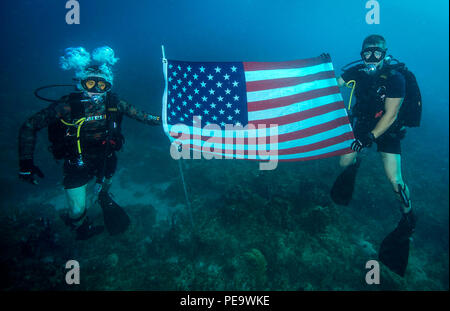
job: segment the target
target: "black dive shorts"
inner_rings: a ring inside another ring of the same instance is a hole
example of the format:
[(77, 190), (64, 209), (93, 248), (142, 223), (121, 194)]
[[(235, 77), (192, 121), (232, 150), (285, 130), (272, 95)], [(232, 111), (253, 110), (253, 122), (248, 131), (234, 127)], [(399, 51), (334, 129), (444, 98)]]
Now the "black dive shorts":
[(65, 189), (71, 189), (80, 187), (88, 183), (93, 177), (102, 178), (102, 174), (104, 165), (105, 165), (105, 178), (111, 178), (116, 170), (117, 164), (117, 158), (115, 153), (113, 153), (107, 158), (105, 163), (103, 157), (88, 158), (84, 160), (85, 165), (79, 166), (76, 161), (65, 160), (64, 164), (63, 173), (63, 184)]
[[(399, 130), (389, 130), (382, 135), (376, 139), (377, 148), (377, 152), (380, 152), (396, 154), (401, 154), (401, 141), (405, 136), (407, 130)], [(357, 123), (354, 127), (354, 133), (356, 138), (362, 137), (369, 134), (367, 133), (372, 129), (368, 129), (364, 124), (359, 124)]]
[(376, 140), (377, 147), (377, 151), (380, 152), (396, 154), (401, 154), (401, 140), (404, 136), (404, 133), (403, 135), (399, 133), (386, 133), (382, 135)]

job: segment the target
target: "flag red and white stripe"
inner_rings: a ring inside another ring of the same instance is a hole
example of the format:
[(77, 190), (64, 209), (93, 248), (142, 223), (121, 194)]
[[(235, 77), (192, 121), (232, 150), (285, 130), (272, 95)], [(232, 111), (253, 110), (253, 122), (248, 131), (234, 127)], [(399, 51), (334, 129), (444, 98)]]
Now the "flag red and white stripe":
[[(251, 139), (240, 140), (235, 138), (229, 141), (220, 138), (236, 136), (236, 133), (221, 126), (221, 132), (198, 128), (193, 123), (181, 122), (189, 132), (180, 138), (180, 130), (173, 131), (174, 121), (168, 121), (168, 105), (170, 106), (168, 90), (171, 82), (167, 80), (170, 72), (166, 65), (172, 61), (165, 62), (164, 72), (166, 79), (166, 88), (163, 103), (163, 119), (166, 132), (172, 140), (178, 140), (194, 150), (241, 159), (267, 160), (267, 157), (254, 156), (256, 150), (261, 148), (261, 141), (265, 142), (263, 147), (276, 152), (278, 161), (299, 161), (323, 158), (345, 154), (351, 152), (350, 145), (354, 138), (342, 97), (338, 87), (331, 59), (324, 57), (317, 57), (303, 60), (280, 62), (244, 62), (239, 66), (234, 66), (232, 62), (228, 67), (222, 62), (215, 68), (237, 68), (243, 71), (241, 88), (245, 98), (240, 98), (246, 119), (248, 125), (260, 128), (264, 125), (268, 128), (272, 125), (277, 124), (276, 143), (272, 143), (274, 134), (267, 129), (250, 129), (245, 132), (245, 137), (258, 137), (258, 141)], [(183, 71), (182, 67), (195, 68), (208, 63), (202, 68), (214, 67), (216, 63), (184, 62), (181, 67), (178, 62), (179, 73)], [(213, 79), (221, 84), (221, 76), (217, 73)], [(207, 117), (215, 111), (208, 111)], [(190, 78), (185, 73), (186, 81)], [(207, 141), (209, 148), (204, 148)], [(215, 100), (211, 98), (208, 103)], [(173, 99), (171, 104), (176, 104)]]

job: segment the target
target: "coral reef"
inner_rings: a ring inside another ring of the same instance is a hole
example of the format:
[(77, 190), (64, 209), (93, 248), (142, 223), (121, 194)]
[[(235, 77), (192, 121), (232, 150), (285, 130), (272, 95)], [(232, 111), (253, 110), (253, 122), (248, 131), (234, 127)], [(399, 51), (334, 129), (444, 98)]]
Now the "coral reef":
[[(448, 239), (441, 237), (430, 243), (425, 232), (418, 231), (412, 246), (409, 266), (405, 278), (401, 278), (382, 266), (382, 284), (375, 288), (365, 284), (365, 262), (376, 258), (377, 249), (383, 237), (394, 228), (399, 216), (394, 210), (386, 216), (378, 209), (396, 204), (395, 197), (378, 198), (384, 205), (366, 194), (377, 192), (370, 180), (371, 166), (366, 176), (360, 173), (352, 205), (344, 208), (333, 204), (328, 197), (328, 190), (334, 176), (323, 178), (336, 166), (334, 162), (326, 160), (302, 165), (280, 164), (276, 171), (259, 172), (254, 163), (199, 160), (182, 163), (192, 207), (192, 219), (186, 206), (181, 181), (177, 173), (176, 163), (169, 164), (164, 178), (165, 170), (150, 163), (131, 161), (123, 163), (123, 169), (116, 178), (121, 186), (133, 189), (128, 197), (148, 204), (124, 202), (123, 206), (132, 220), (131, 228), (122, 235), (113, 237), (105, 233), (87, 241), (74, 241), (72, 232), (59, 220), (54, 206), (43, 204), (35, 207), (26, 202), (19, 204), (5, 203), (0, 215), (1, 253), (0, 268), (2, 289), (73, 289), (64, 283), (64, 264), (69, 259), (78, 259), (82, 268), (83, 281), (76, 289), (85, 290), (347, 290), (448, 290)], [(425, 221), (445, 233), (446, 227), (424, 214)], [(166, 214), (160, 215), (162, 208), (149, 200), (156, 196), (167, 205)], [(89, 211), (95, 222), (102, 223), (101, 211), (94, 209)], [(154, 150), (151, 157), (166, 164), (162, 151)], [(165, 182), (165, 187), (157, 187), (156, 182)], [(146, 180), (147, 171), (155, 175)], [(174, 204), (182, 208), (170, 209)]]

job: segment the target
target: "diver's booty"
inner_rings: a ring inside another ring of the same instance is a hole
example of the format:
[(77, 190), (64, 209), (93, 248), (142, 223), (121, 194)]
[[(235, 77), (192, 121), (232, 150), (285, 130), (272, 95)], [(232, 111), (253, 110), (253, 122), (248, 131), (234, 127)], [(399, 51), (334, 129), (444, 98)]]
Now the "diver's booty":
[(93, 226), (92, 223), (88, 217), (85, 217), (88, 209), (85, 209), (83, 213), (76, 219), (70, 218), (68, 211), (60, 214), (61, 219), (63, 220), (65, 224), (75, 231), (76, 235), (76, 240), (86, 240), (90, 238), (103, 232), (105, 227), (101, 226)]
[(81, 225), (77, 228), (76, 229), (76, 240), (86, 240), (96, 235), (100, 234), (104, 231), (104, 227), (102, 226), (94, 226), (87, 216)]
[(402, 184), (397, 184), (398, 191), (394, 191), (395, 195), (396, 193), (397, 198), (401, 204), (401, 205), (400, 209), (403, 214), (407, 213), (412, 209), (411, 200), (409, 194), (409, 190), (406, 184), (400, 185)]
[(414, 209), (412, 207), (411, 201), (409, 195), (409, 189), (405, 183), (402, 187), (399, 183), (398, 187), (399, 191), (393, 191), (397, 194), (398, 198), (402, 204), (400, 210), (402, 214), (402, 217), (399, 222), (395, 230), (399, 236), (403, 236), (406, 238), (410, 238), (414, 231), (416, 224), (417, 220), (417, 216)]
[(64, 211), (59, 215), (61, 219), (65, 224), (67, 226), (71, 228), (71, 229), (75, 229), (77, 228), (77, 224), (81, 223), (81, 220), (85, 217), (87, 213), (87, 209), (84, 209), (83, 213), (78, 217), (76, 218), (71, 218), (68, 211)]
[(397, 226), (395, 230), (399, 236), (402, 236), (409, 239), (412, 235), (414, 232), (416, 226), (417, 220), (417, 216), (414, 210), (412, 208), (408, 213), (404, 213), (403, 212), (402, 217)]

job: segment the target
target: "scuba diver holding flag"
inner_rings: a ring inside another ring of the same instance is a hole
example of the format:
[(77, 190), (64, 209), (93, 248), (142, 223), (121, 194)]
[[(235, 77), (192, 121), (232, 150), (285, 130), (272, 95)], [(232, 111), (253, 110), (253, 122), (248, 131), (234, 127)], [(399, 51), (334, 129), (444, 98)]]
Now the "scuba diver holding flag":
[[(420, 125), (422, 107), (420, 91), (414, 75), (401, 63), (386, 54), (386, 40), (381, 35), (369, 35), (362, 44), (361, 60), (353, 62), (343, 68), (344, 72), (337, 80), (340, 87), (345, 86), (352, 88), (350, 102), (354, 92), (358, 101), (351, 110), (351, 120), (355, 137), (351, 147), (354, 152), (341, 156), (339, 165), (345, 169), (337, 178), (331, 190), (331, 197), (336, 204), (348, 205), (351, 199), (356, 175), (360, 162), (356, 155), (364, 149), (370, 147), (375, 143), (383, 161), (385, 172), (401, 205), (400, 209), (402, 216), (395, 230), (384, 239), (381, 245), (378, 258), (393, 271), (402, 276), (404, 275), (408, 261), (410, 240), (416, 226), (416, 213), (412, 207), (409, 189), (402, 177), (401, 166), (401, 140), (405, 137), (406, 127), (416, 127)], [(352, 63), (356, 66), (348, 68)]]
[(92, 221), (87, 217), (86, 194), (87, 183), (95, 177), (99, 203), (102, 208), (106, 229), (113, 235), (123, 232), (127, 229), (130, 222), (128, 215), (111, 197), (108, 192), (117, 163), (116, 151), (120, 150), (124, 142), (121, 130), (121, 122), (124, 115), (149, 125), (161, 125), (161, 118), (139, 110), (111, 92), (113, 85), (113, 75), (111, 67), (118, 61), (110, 47), (104, 46), (94, 50), (92, 56), (82, 47), (68, 48), (60, 59), (60, 65), (63, 70), (75, 69), (77, 83), (77, 90), (57, 100), (45, 98), (38, 94), (41, 89), (59, 86), (55, 85), (40, 88), (34, 93), (38, 98), (51, 102), (49, 106), (29, 117), (20, 128), (19, 137), (19, 177), (26, 182), (37, 184), (36, 176), (43, 178), (45, 174), (34, 164), (33, 157), (36, 141), (36, 132), (48, 126), (48, 135), (53, 155), (57, 160), (64, 160), (64, 177), (63, 182), (69, 207), (67, 212), (62, 215), (64, 222), (75, 231), (77, 240), (86, 240), (104, 231), (104, 226), (94, 226)]
[[(29, 118), (20, 129), (19, 140), (20, 178), (31, 183), (37, 183), (35, 176), (43, 177), (42, 171), (32, 162), (37, 130), (49, 127), (49, 139), (52, 144), (51, 149), (56, 159), (64, 159), (64, 183), (70, 210), (64, 218), (66, 223), (76, 231), (77, 239), (87, 239), (103, 231), (102, 227), (94, 226), (86, 216), (86, 185), (91, 178), (96, 177), (99, 190), (99, 202), (102, 208), (106, 227), (111, 234), (123, 232), (129, 225), (129, 217), (111, 198), (108, 191), (117, 163), (116, 152), (123, 146), (123, 137), (119, 128), (123, 114), (149, 125), (162, 125), (160, 117), (139, 111), (111, 91), (113, 84), (113, 75), (110, 67), (118, 61), (110, 47), (97, 48), (91, 57), (99, 64), (92, 65), (90, 54), (82, 47), (66, 49), (66, 54), (60, 59), (61, 67), (65, 70), (75, 69), (79, 90), (57, 100), (49, 100), (36, 94), (40, 98), (53, 103)], [(341, 156), (340, 164), (345, 170), (337, 177), (330, 194), (335, 203), (345, 205), (350, 202), (360, 161), (356, 154), (375, 143), (382, 158), (386, 174), (401, 204), (402, 217), (396, 229), (383, 240), (378, 258), (392, 270), (403, 277), (408, 262), (410, 238), (415, 228), (416, 216), (411, 203), (409, 189), (401, 175), (401, 140), (405, 135), (405, 127), (419, 126), (422, 106), (420, 92), (415, 77), (403, 64), (386, 55), (386, 42), (382, 36), (372, 35), (364, 40), (361, 53), (362, 60), (350, 63), (356, 65), (347, 69), (337, 80), (338, 85), (351, 87), (358, 101), (352, 110), (351, 118), (355, 139), (350, 146), (354, 152)]]

